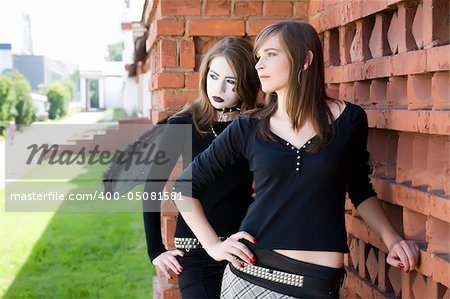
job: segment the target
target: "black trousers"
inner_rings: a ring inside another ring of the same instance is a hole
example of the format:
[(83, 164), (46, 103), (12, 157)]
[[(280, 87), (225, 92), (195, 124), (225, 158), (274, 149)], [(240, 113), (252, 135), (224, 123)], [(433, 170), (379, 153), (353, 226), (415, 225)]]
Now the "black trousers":
[(219, 298), (220, 296), (221, 284), (223, 275), (227, 262), (225, 261), (218, 262), (213, 259), (202, 249), (196, 249), (185, 253), (183, 257), (177, 257), (178, 260), (183, 268), (183, 270), (178, 278), (179, 286), (181, 293), (183, 299), (188, 299), (193, 298), (197, 299), (202, 298)]

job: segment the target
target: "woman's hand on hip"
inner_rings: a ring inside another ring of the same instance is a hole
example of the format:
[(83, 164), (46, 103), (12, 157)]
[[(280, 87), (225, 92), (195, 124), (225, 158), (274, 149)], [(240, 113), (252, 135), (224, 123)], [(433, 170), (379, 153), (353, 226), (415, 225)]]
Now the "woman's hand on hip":
[(399, 268), (403, 270), (407, 273), (412, 272), (415, 268), (419, 259), (420, 254), (420, 250), (418, 245), (414, 241), (408, 240), (400, 240), (393, 245), (389, 251), (388, 255), (386, 259), (387, 263), (391, 265)]
[(255, 257), (249, 249), (243, 243), (239, 242), (239, 239), (245, 239), (252, 243), (256, 243), (256, 239), (246, 232), (241, 231), (232, 235), (224, 241), (218, 241), (215, 243), (210, 245), (205, 249), (210, 256), (217, 261), (226, 260), (232, 263), (235, 267), (239, 268), (243, 267), (243, 266), (240, 260), (244, 261), (250, 264), (255, 264), (256, 260)]
[(152, 263), (160, 269), (164, 274), (167, 278), (172, 279), (172, 277), (169, 272), (169, 268), (171, 270), (178, 275), (180, 274), (183, 269), (178, 261), (177, 262), (176, 256), (183, 256), (184, 252), (177, 249), (168, 251), (162, 253), (154, 259)]

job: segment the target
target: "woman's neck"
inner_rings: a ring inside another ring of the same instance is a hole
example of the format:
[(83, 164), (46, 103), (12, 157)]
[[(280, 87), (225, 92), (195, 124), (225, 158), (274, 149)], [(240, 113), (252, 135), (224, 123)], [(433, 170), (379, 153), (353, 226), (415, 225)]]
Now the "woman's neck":
[(278, 117), (283, 118), (289, 118), (286, 108), (286, 99), (284, 90), (281, 90), (276, 92), (277, 96), (277, 111), (275, 112)]

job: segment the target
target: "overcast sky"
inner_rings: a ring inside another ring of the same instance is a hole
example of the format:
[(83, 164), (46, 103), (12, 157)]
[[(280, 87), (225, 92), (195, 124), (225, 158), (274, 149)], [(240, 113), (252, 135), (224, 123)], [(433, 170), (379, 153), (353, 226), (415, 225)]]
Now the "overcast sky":
[(122, 40), (121, 22), (124, 16), (125, 0), (0, 0), (0, 43), (12, 43), (13, 53), (20, 53), (23, 48), (24, 30), (23, 21), (23, 12), (30, 13), (34, 54), (44, 55), (51, 58), (66, 60), (84, 65), (98, 62), (107, 54), (106, 45)]

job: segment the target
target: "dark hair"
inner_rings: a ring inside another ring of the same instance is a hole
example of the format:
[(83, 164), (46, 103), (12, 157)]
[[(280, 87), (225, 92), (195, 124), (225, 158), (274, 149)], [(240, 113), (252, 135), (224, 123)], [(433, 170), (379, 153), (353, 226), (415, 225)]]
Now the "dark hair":
[[(289, 73), (289, 82), (286, 95), (286, 110), (294, 130), (300, 129), (306, 121), (310, 121), (316, 133), (318, 140), (309, 147), (308, 151), (315, 152), (328, 145), (335, 138), (336, 132), (333, 115), (326, 101), (336, 101), (328, 96), (325, 89), (324, 68), (322, 46), (318, 34), (311, 25), (301, 22), (282, 22), (270, 25), (261, 31), (256, 38), (254, 48), (254, 54), (258, 51), (267, 39), (278, 34), (282, 46), (286, 52), (291, 65)], [(270, 131), (270, 118), (277, 109), (277, 96), (274, 92), (266, 96), (266, 107), (248, 114), (261, 120), (257, 133), (266, 141), (273, 141), (273, 137)], [(309, 63), (309, 50), (313, 55), (312, 63)], [(307, 69), (302, 69), (307, 61), (309, 65)]]
[(199, 83), (200, 99), (187, 104), (178, 114), (191, 113), (194, 125), (198, 132), (203, 135), (209, 133), (209, 128), (215, 121), (217, 112), (211, 104), (207, 94), (206, 83), (211, 61), (217, 57), (224, 57), (227, 61), (236, 76), (236, 92), (241, 108), (242, 112), (256, 107), (256, 101), (260, 85), (257, 73), (255, 67), (256, 61), (252, 52), (252, 45), (242, 38), (228, 37), (219, 41), (209, 49), (202, 61), (199, 71)]

